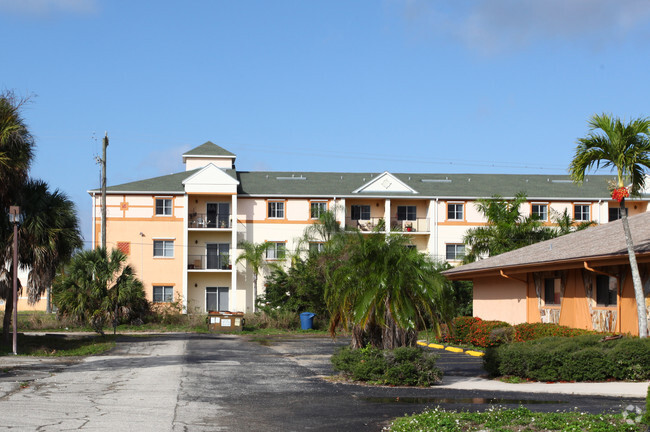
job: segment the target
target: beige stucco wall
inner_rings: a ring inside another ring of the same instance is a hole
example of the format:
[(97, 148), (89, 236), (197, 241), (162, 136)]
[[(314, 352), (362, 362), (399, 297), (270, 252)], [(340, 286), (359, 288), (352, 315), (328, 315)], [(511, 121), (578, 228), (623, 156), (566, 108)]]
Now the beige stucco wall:
[(475, 278), (473, 288), (474, 292), (473, 309), (473, 315), (485, 320), (499, 320), (507, 322), (513, 325), (526, 322), (526, 293), (527, 285), (522, 282), (500, 277)]

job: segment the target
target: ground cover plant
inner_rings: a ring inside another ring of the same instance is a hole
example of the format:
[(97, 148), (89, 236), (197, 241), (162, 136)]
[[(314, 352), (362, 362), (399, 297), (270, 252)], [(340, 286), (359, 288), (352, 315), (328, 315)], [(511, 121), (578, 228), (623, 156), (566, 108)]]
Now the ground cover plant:
[(620, 380), (650, 380), (650, 340), (629, 337), (607, 340), (598, 335), (584, 335), (570, 338), (556, 337), (545, 338), (518, 343), (507, 344), (487, 349), (484, 359), (484, 367), (492, 376), (511, 376), (542, 381), (601, 381), (613, 379)]
[(588, 414), (577, 412), (561, 412), (547, 413), (533, 412), (526, 408), (506, 409), (499, 407), (495, 407), (482, 412), (464, 412), (448, 411), (438, 408), (419, 414), (398, 418), (388, 427), (383, 430), (394, 432), (416, 432), (425, 431), (448, 432), (487, 431), (519, 432), (564, 431), (633, 432), (641, 432), (646, 430), (644, 425), (636, 423), (629, 424), (621, 414)]
[(341, 372), (343, 376), (351, 380), (380, 384), (403, 386), (430, 386), (440, 381), (442, 377), (442, 371), (436, 365), (437, 355), (412, 347), (402, 347), (391, 350), (382, 350), (369, 346), (365, 348), (355, 349), (343, 347), (333, 355), (331, 360), (335, 370)]
[[(81, 336), (51, 335), (30, 335), (18, 334), (18, 354), (30, 356), (84, 356), (101, 354), (111, 349), (115, 346), (115, 337), (111, 335), (102, 336), (92, 334)], [(6, 355), (12, 353), (12, 348), (11, 344), (0, 344), (0, 355)]]

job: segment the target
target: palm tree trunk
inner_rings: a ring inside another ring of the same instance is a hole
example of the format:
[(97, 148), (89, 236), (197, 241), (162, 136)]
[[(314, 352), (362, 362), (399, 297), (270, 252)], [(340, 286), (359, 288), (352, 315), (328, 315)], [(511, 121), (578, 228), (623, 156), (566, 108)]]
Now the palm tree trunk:
[(3, 324), (2, 341), (7, 344), (11, 344), (11, 338), (9, 330), (11, 325), (13, 310), (13, 290), (9, 289), (6, 296), (5, 301), (5, 309), (4, 313)]
[(254, 289), (253, 308), (253, 312), (256, 312), (257, 298), (257, 282), (258, 276), (256, 271), (254, 271), (253, 280)]
[[(637, 262), (627, 216), (627, 209), (625, 206), (625, 199), (623, 198), (621, 202), (622, 221), (629, 258), (637, 307), (637, 311), (639, 335), (640, 338), (646, 338), (648, 335), (647, 320), (647, 316), (644, 293)], [(619, 321), (622, 317), (618, 317)]]

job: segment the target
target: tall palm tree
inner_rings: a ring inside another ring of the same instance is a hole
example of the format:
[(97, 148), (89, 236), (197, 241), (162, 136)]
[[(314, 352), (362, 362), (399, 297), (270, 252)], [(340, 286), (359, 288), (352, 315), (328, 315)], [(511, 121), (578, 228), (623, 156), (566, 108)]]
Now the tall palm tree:
[[(590, 129), (586, 137), (578, 139), (578, 144), (569, 168), (572, 179), (578, 183), (583, 182), (586, 172), (593, 168), (609, 168), (616, 171), (617, 175), (616, 190), (627, 193), (626, 185), (630, 185), (630, 191), (634, 196), (645, 186), (645, 171), (650, 168), (650, 141), (649, 134), (650, 118), (636, 118), (626, 124), (619, 119), (603, 114), (592, 116), (589, 122)], [(625, 198), (623, 194), (620, 201), (621, 216), (631, 269), (637, 307), (637, 312), (639, 331), (639, 337), (644, 338), (648, 336), (647, 317), (644, 294), (627, 217), (627, 210), (625, 206)]]
[(331, 312), (330, 332), (334, 333), (339, 324), (352, 327), (352, 348), (359, 348), (369, 344), (379, 348), (390, 349), (401, 346), (415, 346), (418, 326), (430, 319), (436, 328), (440, 320), (449, 321), (453, 307), (453, 294), (449, 282), (435, 270), (433, 263), (423, 254), (408, 246), (408, 239), (396, 233), (387, 237), (381, 233), (350, 235), (349, 247), (341, 256), (341, 264), (332, 271), (331, 279), (326, 290), (326, 300)]
[[(71, 258), (74, 251), (83, 246), (74, 204), (64, 193), (57, 190), (50, 192), (46, 183), (39, 180), (29, 180), (20, 188), (20, 200), (21, 212), (24, 217), (18, 231), (19, 238), (18, 265), (29, 272), (26, 287), (29, 304), (35, 304), (51, 285), (57, 271)], [(3, 329), (4, 341), (9, 338), (9, 327), (13, 306), (13, 231), (11, 231), (11, 237), (7, 236), (0, 241), (4, 245), (0, 259), (3, 263), (5, 278), (0, 279), (0, 298), (6, 298), (6, 302)]]
[(267, 264), (265, 257), (267, 251), (273, 244), (269, 242), (260, 243), (256, 244), (251, 242), (243, 241), (239, 243), (239, 248), (245, 250), (237, 258), (235, 262), (238, 263), (245, 260), (253, 272), (254, 304), (254, 312), (256, 309), (256, 305), (258, 293), (258, 276), (261, 272), (261, 271)]

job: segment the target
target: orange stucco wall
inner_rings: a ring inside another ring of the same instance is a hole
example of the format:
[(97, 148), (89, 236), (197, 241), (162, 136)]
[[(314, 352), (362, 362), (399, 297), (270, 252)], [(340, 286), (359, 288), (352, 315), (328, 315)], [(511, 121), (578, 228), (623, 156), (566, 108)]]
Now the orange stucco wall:
[(523, 282), (501, 277), (488, 277), (475, 280), (474, 285), (473, 315), (485, 320), (499, 320), (514, 324), (526, 322), (526, 286)]

